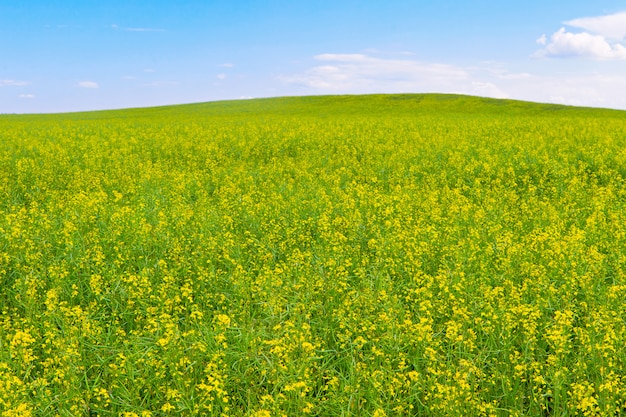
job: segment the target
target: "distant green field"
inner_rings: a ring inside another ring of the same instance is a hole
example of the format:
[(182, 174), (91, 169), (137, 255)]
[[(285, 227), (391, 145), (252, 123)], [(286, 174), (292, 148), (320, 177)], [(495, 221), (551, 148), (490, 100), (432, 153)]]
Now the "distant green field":
[(0, 410), (1, 416), (443, 416), (626, 416), (626, 112), (448, 95), (429, 94), (276, 98), (83, 113), (0, 116)]

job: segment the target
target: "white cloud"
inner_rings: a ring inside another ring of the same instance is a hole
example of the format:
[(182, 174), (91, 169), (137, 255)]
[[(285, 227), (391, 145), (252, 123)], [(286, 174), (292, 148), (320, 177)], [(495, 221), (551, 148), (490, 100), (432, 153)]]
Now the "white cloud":
[(99, 88), (99, 84), (95, 82), (91, 81), (82, 81), (78, 83), (78, 86), (82, 88), (97, 89)]
[(35, 98), (35, 95), (33, 94), (21, 94), (17, 96), (20, 98), (27, 99), (31, 99)]
[(547, 43), (547, 39), (545, 34), (542, 34), (536, 41), (536, 43), (540, 44), (545, 46)]
[(449, 65), (423, 62), (407, 59), (388, 59), (373, 57), (362, 54), (327, 54), (316, 55), (314, 59), (321, 62), (321, 65), (315, 66), (301, 74), (281, 77), (282, 81), (316, 89), (332, 91), (361, 92), (395, 92), (408, 91), (423, 88), (439, 89), (461, 84), (468, 79), (468, 72), (461, 68)]
[(563, 27), (553, 34), (548, 41), (545, 34), (537, 39), (537, 43), (545, 47), (535, 53), (534, 57), (581, 57), (602, 60), (626, 60), (626, 48), (622, 42), (626, 36), (626, 12), (621, 12), (610, 15), (578, 18), (564, 22), (566, 26), (584, 30), (577, 33), (567, 30)]
[(0, 80), (0, 87), (11, 86), (25, 86), (30, 84), (29, 82), (23, 81), (18, 81), (14, 80), (4, 79), (5, 80)]
[(216, 78), (220, 79), (218, 80), (223, 80), (227, 78), (227, 74), (223, 73), (218, 74), (216, 77)]
[(551, 36), (550, 42), (546, 44), (544, 48), (535, 54), (536, 57), (583, 57), (602, 60), (622, 60), (626, 59), (626, 49), (621, 43), (610, 43), (603, 35), (594, 35), (586, 32), (578, 33), (567, 32), (565, 28), (562, 28)]
[(621, 40), (626, 38), (626, 12), (620, 12), (615, 14), (593, 17), (585, 17), (563, 22), (569, 26), (574, 27), (603, 36), (603, 37), (615, 40)]
[(220, 64), (219, 66), (225, 68), (233, 68), (234, 66), (234, 64), (230, 63), (222, 63), (224, 64)]
[(451, 65), (436, 63), (427, 63), (410, 59), (385, 59), (362, 54), (319, 54), (313, 58), (321, 63), (309, 69), (302, 73), (279, 78), (284, 82), (305, 87), (316, 92), (333, 93), (388, 93), (411, 92), (437, 92), (460, 93), (497, 97), (509, 96), (490, 80), (473, 79), (469, 69)]

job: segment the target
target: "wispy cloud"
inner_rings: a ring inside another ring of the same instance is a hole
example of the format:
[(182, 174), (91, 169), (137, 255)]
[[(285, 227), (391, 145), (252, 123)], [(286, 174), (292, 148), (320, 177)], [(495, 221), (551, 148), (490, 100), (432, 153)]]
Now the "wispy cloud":
[(11, 86), (26, 86), (30, 84), (29, 82), (25, 81), (19, 81), (8, 79), (3, 79), (5, 80), (0, 80), (0, 87)]
[(234, 66), (234, 64), (230, 63), (222, 63), (224, 64), (220, 64), (219, 67), (228, 68), (233, 68)]
[(328, 53), (318, 55), (313, 58), (321, 64), (309, 69), (302, 73), (279, 78), (284, 82), (303, 86), (314, 90), (351, 93), (374, 92), (444, 91), (449, 92), (455, 91), (494, 96), (504, 96), (504, 93), (491, 83), (471, 79), (470, 74), (467, 69), (451, 65), (435, 63), (428, 63), (410, 59), (389, 59), (374, 57), (363, 54), (332, 54)]
[(156, 28), (134, 27), (122, 27), (116, 24), (112, 24), (111, 27), (116, 30), (120, 30), (130, 32), (165, 32), (165, 30), (163, 29)]
[(327, 53), (315, 56), (314, 59), (322, 64), (314, 67), (301, 74), (282, 78), (287, 82), (316, 88), (345, 90), (358, 89), (370, 87), (377, 85), (381, 88), (391, 87), (396, 90), (406, 87), (421, 85), (427, 82), (447, 82), (451, 80), (462, 80), (467, 79), (468, 75), (462, 68), (441, 64), (423, 63), (415, 60), (389, 59), (378, 58), (362, 54), (335, 54)]
[(99, 84), (97, 82), (89, 81), (82, 81), (78, 83), (78, 86), (82, 88), (97, 89), (99, 88)]
[(227, 78), (227, 74), (223, 73), (219, 73), (221, 74), (217, 74), (216, 78), (220, 80), (223, 80)]
[(22, 94), (18, 95), (18, 98), (27, 99), (34, 99), (35, 97), (35, 95), (33, 94)]
[(609, 39), (620, 40), (626, 38), (626, 12), (621, 12), (603, 16), (589, 17), (585, 17), (571, 20), (564, 22), (568, 26), (582, 29), (591, 33), (597, 34)]
[(550, 36), (549, 40), (544, 33), (536, 42), (544, 47), (535, 53), (534, 57), (558, 58), (569, 57), (577, 57), (601, 60), (626, 60), (626, 48), (621, 42), (626, 36), (626, 11), (614, 14), (596, 17), (586, 17), (570, 20), (563, 23), (567, 26), (584, 30), (578, 33), (570, 32), (564, 26)]

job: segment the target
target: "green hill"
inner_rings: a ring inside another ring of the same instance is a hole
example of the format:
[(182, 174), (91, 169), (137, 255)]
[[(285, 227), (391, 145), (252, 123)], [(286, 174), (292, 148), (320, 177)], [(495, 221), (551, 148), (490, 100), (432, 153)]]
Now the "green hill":
[[(235, 100), (141, 108), (41, 115), (20, 115), (16, 118), (26, 118), (37, 117), (58, 119), (63, 118), (88, 120), (93, 119), (184, 116), (197, 117), (208, 116), (291, 115), (325, 117), (337, 115), (407, 115), (453, 113), (467, 114), (530, 115), (564, 114), (570, 116), (618, 116), (622, 111), (606, 109), (589, 108), (550, 104), (545, 104), (505, 99), (497, 99), (451, 94), (377, 94), (375, 95), (356, 95), (289, 97)], [(16, 115), (4, 115), (3, 118), (14, 118)]]

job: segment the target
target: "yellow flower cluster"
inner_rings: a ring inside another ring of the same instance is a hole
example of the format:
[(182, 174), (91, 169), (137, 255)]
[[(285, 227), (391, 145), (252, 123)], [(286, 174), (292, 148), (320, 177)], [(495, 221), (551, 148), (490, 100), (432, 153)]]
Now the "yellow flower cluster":
[(357, 98), (300, 98), (72, 115), (0, 116), (0, 416), (119, 415), (128, 417), (173, 416), (501, 416), (617, 416), (626, 413), (626, 130), (624, 113), (498, 102), (443, 96), (374, 96)]

